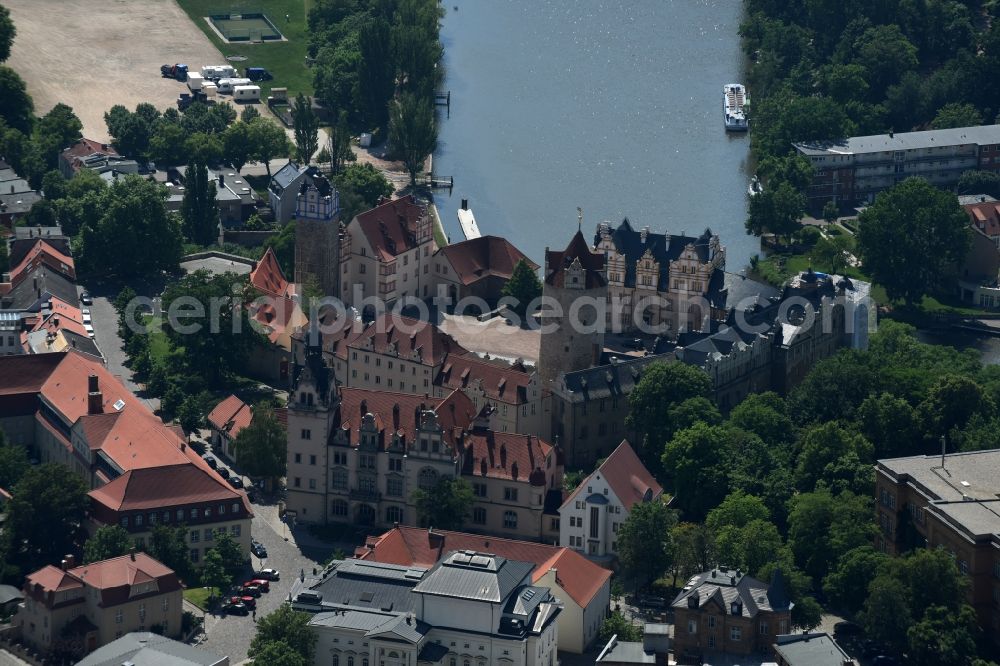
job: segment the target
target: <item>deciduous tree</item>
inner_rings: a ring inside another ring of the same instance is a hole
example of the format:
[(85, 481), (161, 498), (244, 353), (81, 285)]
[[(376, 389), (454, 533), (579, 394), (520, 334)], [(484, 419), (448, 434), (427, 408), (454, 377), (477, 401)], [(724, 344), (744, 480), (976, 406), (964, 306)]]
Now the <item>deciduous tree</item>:
[[(0, 65), (0, 116), (10, 128), (16, 129), (26, 134), (30, 133), (32, 125), (34, 105), (23, 80), (14, 70), (4, 65)], [(4, 49), (2, 43), (0, 43), (0, 50)]]
[(194, 582), (193, 567), (190, 557), (190, 552), (186, 541), (187, 529), (184, 525), (166, 525), (159, 523), (152, 528), (149, 544), (149, 554), (177, 573), (180, 578), (189, 582)]
[[(0, 429), (0, 488), (10, 489), (19, 481), (30, 466), (29, 460), (24, 447), (10, 443), (3, 431)], [(7, 243), (0, 243), (4, 250)]]
[(9, 58), (13, 41), (16, 35), (16, 28), (11, 17), (8, 9), (0, 5), (0, 62), (3, 62)]
[(617, 551), (622, 567), (634, 581), (637, 589), (645, 587), (671, 567), (673, 552), (671, 537), (671, 529), (677, 525), (676, 515), (663, 501), (652, 501), (635, 504), (627, 518), (620, 526), (617, 537)]
[(642, 641), (643, 633), (643, 628), (634, 624), (629, 620), (619, 611), (612, 611), (602, 622), (599, 631), (599, 639), (602, 644), (606, 644), (612, 637), (617, 636), (618, 641), (627, 641), (631, 642)]
[(458, 530), (462, 528), (475, 500), (472, 489), (468, 482), (463, 479), (444, 477), (428, 490), (418, 489), (413, 491), (412, 500), (417, 509), (421, 524), (446, 530)]
[(277, 420), (271, 407), (265, 403), (254, 408), (251, 424), (240, 431), (233, 444), (237, 460), (242, 468), (249, 476), (275, 478), (284, 476), (286, 471), (287, 439), (285, 430)]
[(89, 563), (126, 555), (134, 547), (134, 543), (127, 530), (119, 525), (106, 525), (98, 528), (84, 545), (84, 563)]
[(501, 292), (502, 296), (513, 300), (507, 304), (522, 320), (526, 317), (528, 307), (533, 301), (541, 296), (542, 290), (541, 282), (526, 260), (522, 258), (516, 264), (510, 279), (504, 286)]
[(26, 470), (11, 491), (13, 498), (9, 501), (6, 528), (11, 530), (17, 549), (21, 551), (26, 562), (35, 565), (49, 559), (52, 553), (62, 554), (76, 551), (77, 542), (82, 532), (85, 513), (88, 506), (87, 488), (81, 479), (68, 468), (60, 464), (46, 463)]
[(931, 123), (932, 129), (960, 128), (964, 127), (977, 126), (983, 124), (983, 119), (977, 108), (973, 104), (952, 102), (945, 105), (939, 110)]
[(217, 589), (220, 593), (230, 585), (232, 578), (226, 570), (221, 554), (216, 548), (212, 548), (205, 555), (200, 573), (201, 583), (206, 587), (210, 588), (210, 596), (214, 596)]
[(253, 148), (250, 135), (250, 129), (246, 122), (240, 121), (232, 124), (222, 133), (223, 157), (237, 172), (241, 171), (244, 165), (250, 160)]
[(209, 179), (209, 175), (205, 162), (195, 161), (188, 165), (185, 189), (181, 206), (181, 215), (183, 222), (183, 231), (188, 240), (199, 245), (208, 246), (216, 243), (219, 236), (219, 210), (216, 198), (217, 188), (214, 182)]
[(288, 138), (283, 129), (269, 119), (262, 116), (250, 121), (250, 137), (252, 145), (251, 155), (254, 162), (262, 162), (265, 166), (268, 177), (271, 178), (270, 160), (287, 157), (290, 151), (290, 146)]
[(390, 106), (389, 142), (392, 150), (403, 162), (410, 176), (410, 186), (416, 185), (416, 177), (423, 169), (425, 159), (437, 146), (437, 132), (433, 107), (429, 99), (421, 98), (411, 93), (404, 93)]
[(296, 611), (289, 606), (283, 604), (275, 611), (263, 617), (257, 624), (257, 630), (251, 642), (248, 653), (252, 659), (259, 660), (268, 643), (284, 642), (292, 652), (299, 655), (307, 664), (313, 662), (316, 640), (316, 634), (308, 625), (312, 614)]
[(318, 140), (319, 121), (312, 109), (310, 100), (300, 92), (295, 100), (292, 108), (293, 128), (298, 159), (303, 164), (309, 164), (318, 147)]

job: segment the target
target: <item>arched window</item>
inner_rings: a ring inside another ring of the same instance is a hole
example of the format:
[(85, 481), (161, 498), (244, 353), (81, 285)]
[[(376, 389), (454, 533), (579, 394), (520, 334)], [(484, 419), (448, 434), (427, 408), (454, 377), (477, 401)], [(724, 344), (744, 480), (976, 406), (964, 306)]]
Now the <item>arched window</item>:
[(340, 660), (339, 655), (335, 654), (334, 654), (332, 658), (332, 666), (340, 666)]
[(419, 471), (418, 484), (421, 490), (429, 490), (436, 485), (438, 478), (438, 474), (434, 469), (427, 467), (424, 468)]
[(349, 506), (347, 502), (343, 500), (334, 500), (331, 504), (331, 511), (332, 515), (337, 516), (348, 516)]
[(387, 508), (386, 515), (386, 522), (391, 524), (392, 523), (403, 523), (403, 513), (400, 507), (395, 506), (391, 506)]

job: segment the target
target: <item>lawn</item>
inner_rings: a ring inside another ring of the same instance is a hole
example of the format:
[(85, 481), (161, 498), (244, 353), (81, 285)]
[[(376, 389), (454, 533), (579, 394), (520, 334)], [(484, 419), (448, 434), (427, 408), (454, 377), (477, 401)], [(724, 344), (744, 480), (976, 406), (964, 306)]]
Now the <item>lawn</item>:
[[(231, 63), (242, 70), (246, 67), (263, 67), (269, 70), (275, 78), (271, 81), (261, 82), (263, 99), (273, 87), (287, 87), (290, 97), (300, 92), (311, 96), (313, 92), (313, 72), (305, 64), (308, 41), (307, 15), (309, 0), (177, 0), (178, 4), (221, 52), (224, 56), (239, 55), (248, 57), (246, 61)], [(255, 44), (247, 43), (225, 43), (204, 18), (210, 14), (263, 12), (279, 30), (287, 41)], [(190, 63), (192, 71), (197, 71), (203, 65), (224, 63)]]
[(183, 590), (183, 598), (203, 610), (208, 610), (209, 606), (209, 590), (204, 587), (191, 587)]
[(154, 365), (164, 359), (170, 350), (170, 346), (168, 338), (161, 328), (156, 328), (151, 325), (153, 319), (152, 315), (146, 315), (143, 319), (143, 324), (150, 327), (149, 334), (149, 344), (150, 358)]

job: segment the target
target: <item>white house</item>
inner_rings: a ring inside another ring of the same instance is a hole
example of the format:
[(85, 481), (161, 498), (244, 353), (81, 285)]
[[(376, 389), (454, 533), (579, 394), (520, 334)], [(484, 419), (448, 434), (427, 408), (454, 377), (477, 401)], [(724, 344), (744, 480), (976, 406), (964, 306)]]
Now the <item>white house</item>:
[(560, 507), (560, 545), (577, 551), (595, 560), (609, 560), (617, 556), (617, 533), (635, 503), (656, 501), (661, 497), (663, 490), (642, 463), (627, 441), (623, 441), (593, 474), (585, 478)]

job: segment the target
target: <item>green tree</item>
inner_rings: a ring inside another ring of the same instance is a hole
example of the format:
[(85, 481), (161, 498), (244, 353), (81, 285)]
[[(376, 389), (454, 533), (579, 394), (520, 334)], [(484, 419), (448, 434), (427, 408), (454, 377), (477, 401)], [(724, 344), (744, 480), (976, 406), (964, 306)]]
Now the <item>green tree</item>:
[(352, 146), (353, 137), (348, 124), (348, 117), (346, 112), (342, 111), (339, 115), (337, 123), (329, 128), (330, 142), (330, 151), (331, 172), (335, 175), (340, 174), (347, 162), (355, 162), (357, 158), (353, 151)]
[(252, 662), (256, 666), (308, 666), (308, 662), (285, 641), (279, 640), (263, 643), (259, 645)]
[[(0, 488), (7, 490), (12, 488), (23, 476), (30, 466), (29, 460), (24, 447), (10, 443), (2, 429), (0, 429)], [(0, 243), (0, 247), (6, 248), (6, 243)]]
[(913, 666), (938, 666), (944, 664), (967, 664), (972, 662), (977, 655), (976, 640), (981, 633), (975, 611), (971, 606), (963, 604), (957, 614), (951, 609), (939, 606), (928, 608), (922, 619), (907, 630), (908, 655)]
[(711, 383), (707, 375), (696, 367), (681, 363), (654, 363), (648, 367), (629, 397), (629, 411), (625, 426), (636, 433), (637, 451), (646, 466), (654, 472), (660, 469), (660, 461), (665, 445), (675, 433), (673, 426), (662, 418), (664, 411), (693, 397), (711, 398)]
[(932, 129), (937, 129), (958, 128), (976, 126), (983, 124), (983, 119), (977, 108), (973, 104), (952, 102), (947, 104), (940, 108), (931, 123)]
[(46, 172), (42, 179), (42, 189), (45, 197), (54, 203), (67, 196), (67, 182), (64, 176), (57, 170), (53, 169)]
[(599, 639), (601, 644), (606, 644), (615, 635), (619, 641), (632, 642), (641, 642), (643, 638), (643, 628), (634, 624), (629, 620), (619, 611), (612, 611), (602, 622), (599, 629)]
[(239, 121), (232, 124), (222, 133), (223, 159), (233, 166), (238, 173), (243, 167), (250, 159), (252, 155), (252, 145), (250, 128), (246, 122)]
[(863, 545), (848, 551), (838, 558), (834, 567), (823, 581), (823, 591), (835, 607), (853, 615), (861, 611), (867, 598), (869, 586), (888, 559), (887, 555), (875, 550), (871, 545)]
[(871, 395), (859, 406), (857, 413), (857, 420), (860, 432), (866, 439), (874, 444), (874, 458), (893, 458), (917, 453), (922, 436), (921, 425), (918, 415), (905, 399), (898, 398), (887, 392), (876, 395)]
[(190, 552), (186, 541), (187, 529), (184, 525), (166, 525), (158, 523), (152, 528), (148, 547), (148, 551), (150, 555), (177, 573), (180, 578), (189, 582), (194, 582), (194, 568), (190, 558)]
[(271, 407), (265, 403), (254, 408), (251, 424), (240, 431), (233, 443), (236, 458), (241, 468), (251, 477), (267, 477), (273, 479), (284, 476), (286, 472), (287, 444), (287, 436), (285, 430), (277, 420)]
[(219, 234), (219, 211), (216, 198), (217, 188), (214, 182), (210, 180), (205, 163), (195, 161), (188, 165), (185, 189), (181, 206), (181, 213), (184, 233), (188, 240), (199, 245), (208, 246), (217, 242)]
[(1000, 174), (988, 171), (966, 171), (961, 176), (958, 182), (957, 189), (959, 194), (964, 194), (968, 195), (977, 194), (983, 194), (991, 196), (995, 198), (1000, 198)]
[(13, 41), (16, 35), (16, 28), (11, 17), (8, 9), (0, 5), (0, 62), (3, 62), (9, 58)]
[(791, 499), (791, 508), (788, 519), (788, 543), (799, 565), (818, 585), (844, 555), (855, 548), (870, 544), (874, 535), (873, 508), (867, 496), (862, 497), (845, 492), (835, 496), (825, 488), (809, 493), (802, 493)]
[(984, 417), (995, 415), (997, 407), (992, 398), (987, 394), (982, 386), (969, 377), (954, 374), (950, 374), (938, 378), (929, 389), (925, 400), (917, 407), (923, 415), (925, 428), (929, 435), (943, 436), (949, 433), (952, 428), (963, 428), (975, 414)]
[(501, 295), (509, 300), (507, 307), (514, 311), (523, 320), (526, 316), (528, 307), (533, 301), (541, 296), (542, 290), (541, 283), (536, 274), (527, 261), (522, 258), (517, 262), (510, 278), (501, 290)]
[(905, 646), (907, 633), (914, 622), (905, 587), (899, 580), (888, 576), (878, 576), (871, 582), (861, 618), (867, 636), (878, 643), (890, 647), (897, 652), (902, 652)]
[(270, 162), (275, 159), (287, 157), (290, 151), (290, 146), (288, 138), (283, 129), (269, 119), (262, 116), (250, 121), (250, 138), (252, 146), (251, 156), (254, 162), (262, 162), (265, 166), (268, 178), (271, 178)]
[(801, 492), (810, 492), (821, 485), (836, 492), (847, 490), (866, 495), (870, 494), (873, 481), (872, 471), (873, 455), (873, 446), (859, 434), (849, 431), (835, 421), (811, 427), (803, 433), (800, 445), (800, 452), (795, 470), (795, 485)]
[(334, 183), (340, 196), (342, 214), (341, 218), (348, 221), (353, 219), (357, 214), (375, 207), (382, 197), (388, 197), (392, 194), (394, 189), (392, 185), (379, 170), (369, 163), (359, 163), (350, 165), (340, 170), (334, 178)]
[(429, 490), (419, 489), (414, 490), (411, 498), (416, 507), (422, 525), (447, 530), (461, 530), (475, 500), (471, 487), (467, 481), (443, 476)]
[(782, 182), (777, 187), (768, 189), (750, 199), (748, 218), (745, 225), (748, 234), (761, 235), (766, 232), (789, 240), (792, 234), (799, 229), (799, 222), (805, 211), (806, 197), (787, 182)]
[(823, 219), (829, 224), (833, 224), (837, 219), (839, 215), (839, 207), (833, 200), (825, 202), (822, 212)]
[(138, 159), (143, 159), (149, 155), (150, 143), (154, 130), (155, 124), (159, 117), (159, 113), (151, 104), (139, 104), (135, 112), (131, 112), (122, 105), (114, 105), (104, 116), (108, 131), (113, 139), (112, 144), (118, 152), (124, 155)]
[(98, 528), (84, 545), (84, 563), (90, 563), (125, 555), (134, 547), (134, 543), (127, 530), (119, 525), (106, 525)]
[(55, 226), (58, 222), (56, 209), (52, 202), (46, 199), (42, 199), (35, 202), (31, 207), (25, 219), (27, 226)]
[(687, 520), (698, 520), (720, 503), (729, 492), (726, 466), (722, 463), (733, 431), (725, 426), (710, 426), (701, 422), (689, 428), (676, 433), (666, 446), (662, 459), (662, 467), (666, 476), (667, 485), (675, 495), (675, 504)]
[(18, 544), (26, 562), (35, 565), (45, 562), (54, 554), (74, 552), (81, 533), (88, 505), (87, 488), (81, 479), (65, 466), (52, 463), (46, 463), (26, 470), (11, 491), (13, 497), (8, 503), (6, 529), (10, 529), (14, 539), (13, 543)]
[(9, 261), (9, 253), (6, 242), (0, 242), (0, 272), (6, 272), (10, 270)]
[(300, 92), (292, 105), (293, 129), (298, 160), (303, 164), (309, 164), (318, 147), (318, 140), (319, 121), (312, 109), (310, 101)]
[(178, 123), (161, 122), (157, 125), (150, 138), (149, 147), (149, 156), (159, 166), (176, 166), (186, 163), (189, 157), (187, 142), (190, 136), (189, 132)]
[(677, 524), (676, 514), (662, 501), (650, 501), (634, 505), (626, 520), (621, 524), (617, 535), (618, 555), (623, 569), (633, 580), (637, 589), (645, 587), (665, 572), (672, 564), (673, 549), (671, 539), (671, 531)]
[(57, 103), (51, 110), (37, 121), (34, 131), (34, 139), (48, 168), (52, 169), (57, 168), (59, 152), (81, 138), (82, 123), (76, 115), (71, 107), (62, 103)]
[(220, 593), (224, 590), (232, 583), (232, 577), (227, 571), (220, 553), (216, 548), (212, 548), (205, 555), (203, 563), (200, 572), (201, 584), (210, 589), (210, 596), (215, 596), (217, 589)]
[(898, 81), (905, 72), (917, 69), (919, 62), (916, 48), (903, 34), (899, 26), (894, 24), (873, 26), (865, 31), (854, 43), (853, 56), (854, 62), (862, 66), (868, 74), (868, 81), (874, 95), (878, 96), (892, 84)]
[(260, 116), (260, 114), (256, 107), (251, 105), (247, 105), (249, 106), (244, 107), (240, 115), (240, 119), (243, 123), (248, 124)]
[(699, 396), (689, 398), (678, 404), (671, 406), (667, 412), (667, 418), (675, 430), (680, 430), (688, 428), (699, 422), (705, 423), (709, 425), (717, 425), (723, 422), (721, 414), (715, 404), (707, 398)]
[(403, 162), (410, 176), (410, 185), (415, 187), (417, 174), (422, 171), (426, 157), (433, 152), (437, 145), (437, 132), (433, 107), (429, 99), (420, 98), (411, 93), (404, 93), (390, 105), (389, 142), (393, 151)]
[(684, 522), (671, 529), (671, 542), (673, 543), (674, 555), (673, 559), (676, 572), (685, 580), (695, 574), (709, 570), (716, 561), (714, 534), (704, 524)]
[(763, 393), (751, 393), (729, 413), (729, 423), (737, 428), (756, 435), (767, 444), (771, 446), (790, 444), (795, 438), (795, 428), (788, 414), (788, 409), (784, 400), (773, 391)]
[(943, 286), (948, 277), (965, 256), (970, 242), (967, 216), (958, 204), (953, 194), (939, 190), (922, 179), (911, 177), (895, 187), (879, 194), (873, 204), (859, 216), (858, 248), (864, 265), (875, 281), (884, 286), (891, 299), (903, 299), (912, 307), (923, 295)]
[(832, 273), (840, 273), (847, 263), (847, 254), (851, 248), (851, 242), (846, 235), (838, 235), (826, 238), (821, 238), (816, 244), (812, 251), (812, 258), (817, 265), (826, 268)]
[(247, 561), (247, 557), (243, 550), (230, 533), (220, 528), (215, 535), (215, 546), (211, 549), (215, 551), (219, 554), (225, 572), (232, 578), (236, 578), (240, 572), (241, 573), (245, 566)]
[(105, 190), (101, 199), (101, 215), (94, 226), (84, 224), (79, 241), (78, 265), (83, 265), (90, 274), (111, 274), (123, 277), (151, 275), (177, 269), (181, 253), (181, 235), (177, 221), (167, 214), (165, 203), (167, 194), (165, 188), (138, 176), (130, 175), (119, 179), (110, 187)]
[(312, 618), (312, 614), (296, 611), (287, 605), (282, 605), (275, 611), (263, 617), (257, 624), (257, 630), (251, 642), (248, 653), (251, 658), (258, 659), (268, 643), (285, 642), (293, 653), (297, 654), (307, 663), (312, 663), (315, 650), (316, 639), (316, 633), (307, 626)]
[(388, 119), (388, 105), (394, 91), (395, 83), (395, 65), (392, 58), (389, 23), (381, 17), (368, 18), (361, 24), (358, 34), (360, 57), (358, 65), (358, 77), (360, 104), (364, 120), (369, 127), (385, 127)]
[[(32, 99), (27, 91), (26, 85), (19, 75), (12, 69), (0, 64), (0, 116), (9, 127), (26, 134), (30, 133), (32, 125), (34, 105)], [(0, 17), (0, 40), (3, 38), (3, 24), (2, 17)], [(4, 45), (0, 42), (0, 52)]]
[(770, 512), (760, 498), (747, 494), (740, 490), (736, 490), (728, 495), (721, 503), (709, 512), (706, 518), (705, 525), (714, 532), (718, 533), (723, 527), (734, 526), (741, 527), (755, 520), (770, 520)]
[(295, 221), (291, 220), (280, 229), (277, 233), (266, 240), (263, 246), (263, 250), (272, 249), (285, 276), (293, 276), (294, 264), (295, 236)]

